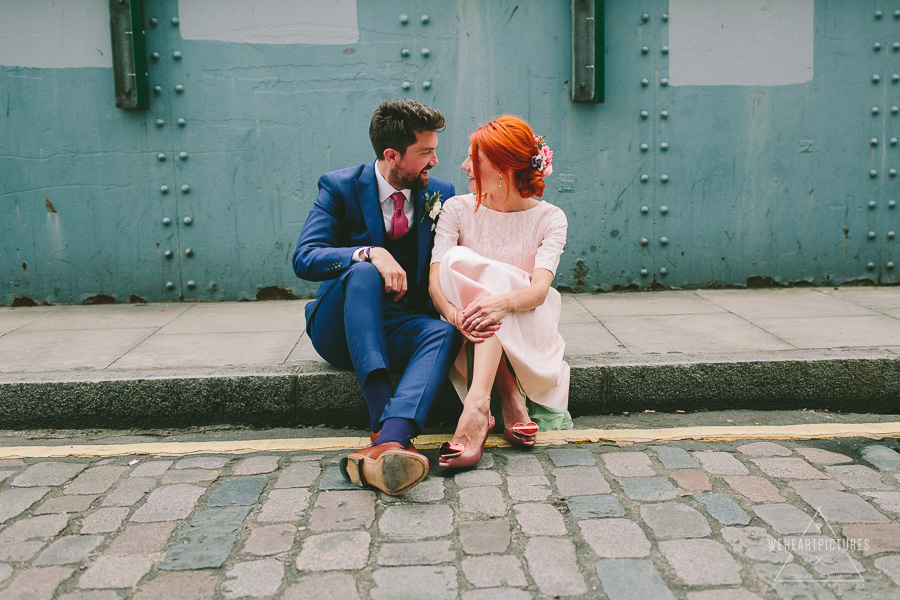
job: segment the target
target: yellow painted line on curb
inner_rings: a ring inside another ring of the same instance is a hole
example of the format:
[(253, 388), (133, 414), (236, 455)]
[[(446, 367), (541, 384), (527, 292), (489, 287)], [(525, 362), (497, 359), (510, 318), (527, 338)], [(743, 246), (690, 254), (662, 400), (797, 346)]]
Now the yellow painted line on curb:
[[(571, 443), (612, 442), (619, 444), (688, 440), (701, 441), (728, 441), (762, 439), (789, 439), (798, 440), (857, 437), (875, 439), (900, 436), (900, 422), (850, 424), (834, 423), (775, 426), (707, 426), (652, 429), (590, 429), (544, 432), (537, 434), (538, 445), (563, 445)], [(240, 454), (264, 452), (329, 451), (357, 449), (369, 444), (369, 437), (327, 437), (323, 438), (268, 439), (232, 441), (65, 445), (51, 446), (16, 446), (0, 447), (0, 459), (82, 457), (99, 457), (133, 455)], [(432, 449), (449, 440), (449, 435), (423, 435), (414, 440), (418, 449)], [(510, 447), (500, 435), (491, 435), (488, 439), (487, 447)]]

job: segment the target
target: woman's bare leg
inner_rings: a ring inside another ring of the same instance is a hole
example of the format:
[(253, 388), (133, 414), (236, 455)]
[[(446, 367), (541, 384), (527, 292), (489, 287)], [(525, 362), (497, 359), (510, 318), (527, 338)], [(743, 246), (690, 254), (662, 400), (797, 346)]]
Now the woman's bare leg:
[(502, 355), (502, 347), (497, 337), (489, 337), (483, 342), (474, 344), (474, 353), (472, 381), (465, 399), (463, 411), (451, 442), (468, 446), (480, 444), (484, 436), (484, 432), (490, 412), (490, 395), (498, 365)]
[(501, 401), (502, 413), (505, 427), (511, 427), (517, 423), (528, 423), (530, 420), (522, 393), (519, 389), (515, 376), (508, 367), (506, 361), (500, 360), (496, 374), (496, 382)]

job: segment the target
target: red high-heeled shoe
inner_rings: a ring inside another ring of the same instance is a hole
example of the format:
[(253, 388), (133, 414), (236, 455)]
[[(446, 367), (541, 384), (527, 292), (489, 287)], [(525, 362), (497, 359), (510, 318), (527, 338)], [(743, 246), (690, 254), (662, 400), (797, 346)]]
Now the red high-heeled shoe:
[(439, 449), (439, 468), (461, 468), (470, 467), (476, 465), (482, 458), (487, 438), (495, 424), (495, 420), (493, 416), (489, 416), (482, 440), (478, 447), (473, 449), (467, 450), (465, 445), (451, 442), (445, 442)]
[(517, 423), (512, 427), (504, 426), (504, 437), (510, 444), (528, 447), (534, 446), (535, 442), (535, 437), (539, 430), (539, 426), (533, 422), (526, 423), (528, 424)]

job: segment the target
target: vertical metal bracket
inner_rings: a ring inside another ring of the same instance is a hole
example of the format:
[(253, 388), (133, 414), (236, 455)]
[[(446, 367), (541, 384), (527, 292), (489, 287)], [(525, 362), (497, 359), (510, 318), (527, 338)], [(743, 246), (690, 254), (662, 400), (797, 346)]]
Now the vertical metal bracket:
[(117, 107), (125, 109), (149, 109), (149, 82), (147, 68), (145, 33), (143, 27), (143, 0), (109, 0), (112, 58), (115, 87), (115, 103)]
[(605, 90), (604, 83), (604, 64), (605, 42), (604, 31), (605, 9), (605, 0), (572, 0), (572, 102), (604, 103)]

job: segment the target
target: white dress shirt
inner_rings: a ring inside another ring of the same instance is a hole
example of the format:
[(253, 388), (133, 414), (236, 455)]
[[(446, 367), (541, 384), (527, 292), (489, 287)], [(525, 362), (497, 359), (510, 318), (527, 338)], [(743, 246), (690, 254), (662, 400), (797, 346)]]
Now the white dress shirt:
[[(398, 191), (404, 194), (406, 200), (404, 204), (404, 214), (411, 229), (410, 225), (414, 217), (414, 207), (411, 198), (411, 189), (397, 190), (388, 183), (378, 167), (378, 163), (376, 160), (375, 172), (380, 205), (386, 234), (390, 233), (391, 227), (391, 223), (395, 210), (394, 201), (391, 196)], [(361, 254), (364, 247), (356, 250), (353, 255), (353, 261), (356, 262), (362, 260)]]

